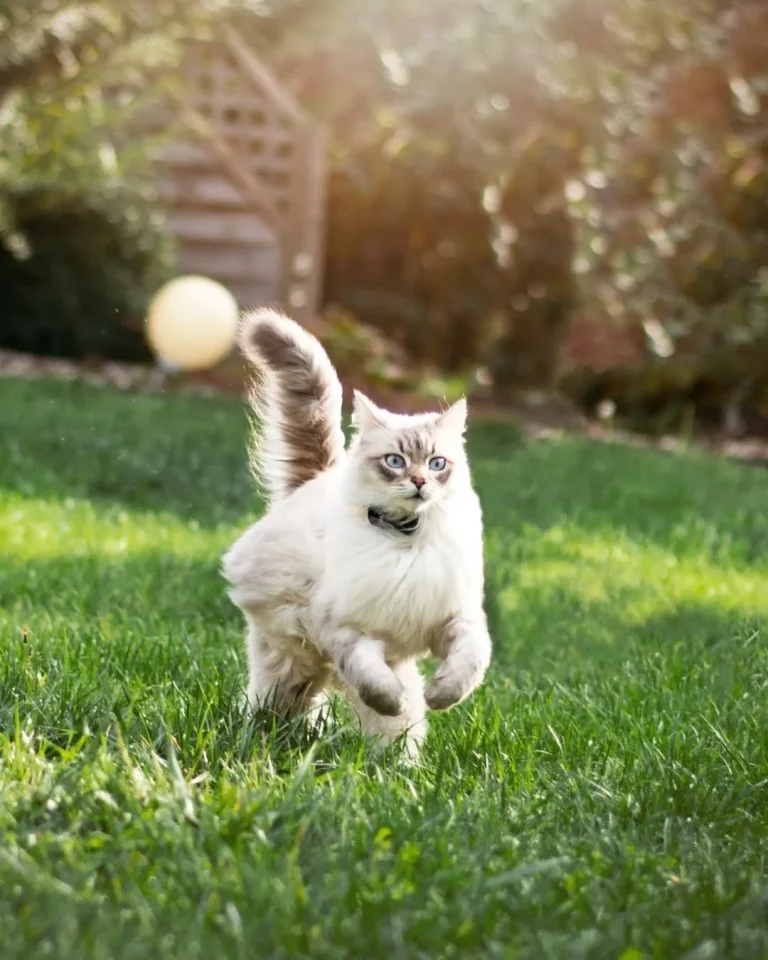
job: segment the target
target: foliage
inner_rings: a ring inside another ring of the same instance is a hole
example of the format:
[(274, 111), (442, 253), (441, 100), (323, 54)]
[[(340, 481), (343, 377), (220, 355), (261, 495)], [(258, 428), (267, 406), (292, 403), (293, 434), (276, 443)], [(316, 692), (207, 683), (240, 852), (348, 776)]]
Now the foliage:
[(488, 525), (488, 608), (496, 641), (490, 681), (469, 703), (434, 720), (421, 765), (413, 769), (364, 751), (346, 713), (314, 740), (303, 729), (244, 717), (238, 702), (244, 674), (241, 619), (226, 597), (217, 558), (243, 526), (250, 487), (245, 456), (245, 417), (237, 404), (184, 397), (130, 396), (72, 385), (4, 380), (0, 385), (0, 924), (4, 960), (249, 956), (378, 957), (662, 958), (702, 955), (748, 960), (766, 954), (768, 655), (768, 495), (761, 473), (700, 455), (675, 456), (572, 440), (525, 445), (508, 428), (474, 425), (469, 440)]
[(414, 389), (416, 380), (413, 371), (409, 370), (407, 354), (395, 344), (385, 338), (377, 328), (360, 323), (358, 319), (347, 311), (331, 307), (323, 313), (323, 330), (318, 332), (336, 368), (344, 380), (357, 376), (369, 382), (386, 384), (395, 388)]
[[(593, 141), (582, 175), (568, 183), (569, 209), (578, 229), (578, 252), (573, 267), (581, 285), (582, 309), (610, 329), (643, 329), (648, 355), (639, 370), (600, 375), (579, 385), (639, 410), (656, 411), (678, 398), (709, 415), (743, 405), (766, 408), (768, 382), (764, 376), (768, 329), (768, 65), (754, 53), (768, 40), (768, 17), (761, 5), (702, 3), (677, 5), (660, 17), (658, 10), (638, 5), (632, 30), (610, 55), (592, 58), (589, 81), (614, 108), (606, 110), (602, 137)], [(635, 56), (642, 40), (645, 56)]]
[(146, 158), (126, 141), (123, 126), (147, 98), (147, 87), (166, 72), (175, 55), (173, 26), (186, 4), (143, 2), (129, 5), (104, 0), (86, 5), (68, 0), (31, 0), (22, 4), (6, 0), (0, 6), (0, 133), (5, 148), (0, 158), (0, 196), (6, 208), (5, 236), (11, 231), (12, 223), (8, 209), (17, 193), (44, 190), (56, 195), (85, 196), (105, 188), (123, 186), (134, 172), (133, 165), (146, 166)]
[(101, 0), (86, 4), (69, 0), (0, 0), (0, 235), (2, 314), (12, 320), (2, 328), (2, 345), (68, 354), (98, 350), (114, 357), (132, 357), (142, 352), (141, 337), (124, 326), (142, 320), (147, 300), (170, 265), (170, 247), (150, 206), (149, 164), (154, 137), (136, 134), (148, 113), (174, 86), (171, 68), (177, 63), (180, 42), (207, 29), (211, 20), (233, 4), (217, 0), (168, 0), (164, 2)]
[[(766, 308), (760, 271), (765, 265), (768, 190), (765, 44), (768, 16), (761, 3), (718, 0), (633, 0), (457, 3), (441, 0), (416, 8), (404, 0), (271, 2), (271, 21), (254, 31), (310, 107), (331, 126), (331, 164), (327, 296), (395, 334), (417, 355), (435, 352), (443, 366), (457, 369), (488, 358), (499, 390), (552, 382), (560, 345), (572, 318), (585, 315), (610, 338), (640, 335), (643, 369), (668, 365), (667, 394), (680, 390), (679, 356), (696, 355), (700, 370), (682, 391), (694, 389), (697, 376), (718, 380), (717, 359), (743, 345), (766, 343)], [(742, 362), (737, 360), (717, 396), (743, 383)], [(747, 376), (764, 380), (757, 360)], [(320, 10), (326, 17), (318, 37)]]
[(148, 298), (170, 276), (172, 249), (152, 208), (130, 191), (106, 190), (101, 198), (67, 197), (40, 191), (18, 196), (12, 209), (16, 228), (27, 249), (22, 257), (0, 245), (0, 285), (3, 314), (14, 321), (0, 326), (0, 346), (32, 353), (68, 357), (96, 356), (130, 360), (148, 360), (149, 356), (142, 331)]
[(290, 24), (283, 26), (286, 47), (280, 57), (280, 75), (287, 76), (312, 111), (329, 123), (331, 131), (331, 171), (325, 295), (383, 328), (416, 356), (437, 361), (445, 370), (461, 369), (483, 349), (491, 332), (493, 310), (499, 306), (499, 266), (484, 194), (504, 164), (504, 147), (523, 128), (508, 97), (509, 55), (524, 40), (531, 16), (520, 18), (516, 5), (433, 3), (417, 10), (410, 3), (333, 4), (338, 20), (309, 51)]
[[(103, 0), (85, 7), (70, 0), (0, 1), (7, 28), (0, 33), (0, 137), (14, 147), (0, 156), (0, 183), (12, 185), (54, 184), (57, 191), (132, 180), (146, 153), (118, 135), (128, 114), (144, 108), (185, 36), (207, 31), (226, 16), (269, 59), (310, 110), (328, 125), (330, 162), (325, 297), (400, 343), (412, 357), (463, 374), (478, 363), (488, 367), (498, 394), (552, 383), (575, 325), (599, 331), (603, 355), (634, 353), (634, 363), (624, 372), (585, 370), (563, 383), (587, 404), (608, 395), (625, 407), (661, 407), (672, 400), (715, 412), (744, 405), (768, 411), (766, 271), (768, 188), (768, 82), (764, 52), (768, 37), (768, 9), (758, 0), (486, 0), (480, 4), (438, 0), (419, 6), (407, 0), (208, 0), (127, 4)], [(101, 95), (120, 82), (130, 103)], [(6, 201), (5, 245), (16, 243)]]

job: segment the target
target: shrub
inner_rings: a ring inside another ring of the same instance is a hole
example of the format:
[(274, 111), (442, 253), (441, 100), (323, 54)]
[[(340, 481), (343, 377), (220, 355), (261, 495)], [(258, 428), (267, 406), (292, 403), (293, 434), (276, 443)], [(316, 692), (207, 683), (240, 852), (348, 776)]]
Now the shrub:
[(211, 29), (234, 0), (136, 0), (129, 4), (112, 0), (22, 0), (0, 0), (0, 217), (0, 346), (75, 357), (95, 353), (123, 359), (139, 359), (147, 353), (139, 330), (148, 297), (169, 272), (171, 250), (142, 194), (149, 165), (152, 138), (145, 128), (145, 117), (176, 82), (180, 44)]
[(96, 355), (125, 360), (142, 360), (149, 355), (140, 329), (149, 298), (170, 273), (172, 251), (148, 205), (134, 194), (119, 190), (105, 197), (67, 196), (39, 190), (17, 195), (12, 202), (13, 222), (24, 245), (0, 238), (0, 346), (27, 352), (73, 357)]

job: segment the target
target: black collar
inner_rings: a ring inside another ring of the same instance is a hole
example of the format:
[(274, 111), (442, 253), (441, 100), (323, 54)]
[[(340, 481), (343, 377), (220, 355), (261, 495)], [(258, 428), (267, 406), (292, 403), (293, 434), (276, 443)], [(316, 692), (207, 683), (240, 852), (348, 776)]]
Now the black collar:
[(411, 536), (417, 532), (421, 525), (421, 519), (419, 515), (415, 514), (409, 517), (400, 518), (392, 515), (385, 514), (382, 509), (378, 507), (370, 506), (368, 509), (368, 521), (374, 526), (380, 527), (405, 536)]

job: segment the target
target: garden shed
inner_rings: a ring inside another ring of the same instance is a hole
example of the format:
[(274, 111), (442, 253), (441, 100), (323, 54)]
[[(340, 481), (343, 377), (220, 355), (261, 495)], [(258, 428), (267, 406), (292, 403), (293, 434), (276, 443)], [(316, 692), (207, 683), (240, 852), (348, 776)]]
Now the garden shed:
[(183, 64), (183, 112), (188, 132), (162, 148), (158, 164), (159, 192), (177, 248), (180, 273), (206, 275), (227, 286), (243, 308), (259, 304), (279, 304), (300, 318), (312, 315), (317, 309), (321, 278), (325, 174), (323, 129), (299, 106), (237, 33), (229, 29), (220, 40), (190, 45)]

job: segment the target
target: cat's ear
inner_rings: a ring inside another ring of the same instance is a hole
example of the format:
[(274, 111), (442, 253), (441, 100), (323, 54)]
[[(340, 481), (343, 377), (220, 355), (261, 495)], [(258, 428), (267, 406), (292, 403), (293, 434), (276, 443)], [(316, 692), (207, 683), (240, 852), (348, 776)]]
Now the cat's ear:
[(459, 436), (463, 435), (466, 429), (467, 413), (467, 403), (465, 398), (461, 398), (439, 416), (437, 423), (440, 428)]
[(368, 428), (384, 425), (386, 420), (386, 413), (378, 407), (367, 397), (361, 392), (355, 389), (353, 404), (353, 423), (358, 430), (362, 431)]

